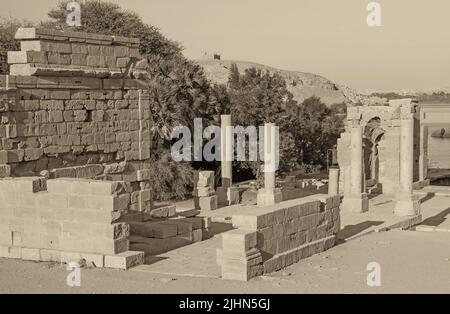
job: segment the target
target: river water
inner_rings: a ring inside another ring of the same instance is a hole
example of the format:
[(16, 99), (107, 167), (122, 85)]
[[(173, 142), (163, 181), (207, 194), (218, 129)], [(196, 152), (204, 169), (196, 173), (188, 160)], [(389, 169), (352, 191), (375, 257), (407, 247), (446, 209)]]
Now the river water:
[[(428, 148), (429, 168), (437, 168), (450, 169), (450, 138), (436, 138), (429, 136)], [(441, 128), (429, 128), (429, 135), (435, 130)]]

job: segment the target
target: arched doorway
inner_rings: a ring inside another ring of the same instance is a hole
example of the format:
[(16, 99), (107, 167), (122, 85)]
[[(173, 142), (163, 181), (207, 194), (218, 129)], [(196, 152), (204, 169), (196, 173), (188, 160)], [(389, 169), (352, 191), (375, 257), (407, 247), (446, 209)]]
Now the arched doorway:
[(381, 119), (378, 117), (374, 117), (368, 121), (364, 129), (364, 137), (363, 141), (364, 145), (364, 170), (366, 187), (369, 189), (375, 189), (379, 188), (379, 168), (380, 164), (378, 147), (380, 142), (384, 137), (385, 131), (381, 127)]

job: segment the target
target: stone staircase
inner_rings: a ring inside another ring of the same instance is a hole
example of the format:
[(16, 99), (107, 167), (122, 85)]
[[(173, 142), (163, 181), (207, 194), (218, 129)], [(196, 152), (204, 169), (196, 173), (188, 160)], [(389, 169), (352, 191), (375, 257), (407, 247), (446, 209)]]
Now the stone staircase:
[[(209, 237), (208, 231), (210, 223), (210, 218), (200, 217), (195, 216), (191, 217), (186, 217), (181, 214), (177, 215), (173, 209), (161, 207), (157, 213), (173, 212), (175, 214), (170, 217), (152, 217), (143, 222), (130, 222), (130, 247), (132, 250), (145, 252), (145, 256), (153, 256), (165, 253), (184, 246), (201, 241), (205, 238)], [(169, 207), (175, 207), (173, 205)]]

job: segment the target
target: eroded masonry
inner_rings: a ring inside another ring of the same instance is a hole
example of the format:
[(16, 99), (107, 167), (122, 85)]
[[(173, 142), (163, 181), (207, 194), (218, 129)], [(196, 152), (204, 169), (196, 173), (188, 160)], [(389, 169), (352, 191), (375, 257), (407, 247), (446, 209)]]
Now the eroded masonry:
[(340, 185), (344, 195), (342, 209), (347, 211), (360, 212), (365, 212), (369, 210), (368, 195), (372, 193), (381, 193), (395, 195), (396, 207), (395, 212), (397, 216), (412, 216), (420, 214), (420, 203), (417, 195), (413, 195), (413, 190), (422, 188), (430, 183), (427, 178), (428, 162), (428, 128), (420, 124), (420, 107), (416, 101), (409, 99), (391, 100), (388, 105), (384, 104), (369, 106), (348, 107), (346, 130), (338, 141), (338, 160), (341, 172)]
[(146, 61), (138, 53), (139, 40), (112, 36), (54, 31), (30, 28), (18, 30), (16, 37), (21, 43), (21, 51), (9, 52), (10, 75), (1, 77), (0, 133), (2, 140), (0, 144), (0, 187), (1, 202), (0, 241), (3, 256), (20, 257), (24, 259), (57, 261), (76, 260), (82, 257), (98, 266), (125, 268), (143, 261), (143, 253), (129, 251), (130, 226), (125, 222), (143, 220), (142, 215), (152, 215), (148, 162), (150, 153), (149, 115), (150, 111), (148, 95), (141, 91), (146, 87), (145, 75)]
[[(126, 269), (145, 263), (147, 258), (222, 234), (221, 247), (205, 246), (216, 258), (222, 278), (243, 280), (282, 269), (302, 259), (334, 247), (341, 226), (342, 212), (363, 213), (369, 210), (368, 193), (395, 194), (395, 215), (420, 219), (420, 202), (412, 190), (427, 185), (427, 158), (426, 127), (421, 127), (418, 120), (419, 108), (414, 100), (400, 100), (381, 105), (349, 107), (346, 128), (338, 142), (338, 167), (331, 168), (326, 182), (289, 175), (277, 179), (275, 169), (264, 172), (264, 186), (260, 189), (232, 183), (232, 162), (222, 156), (221, 186), (216, 186), (215, 172), (209, 171), (195, 171), (192, 210), (182, 210), (171, 204), (156, 205), (152, 200), (152, 183), (150, 179), (151, 129), (151, 103), (148, 91), (147, 61), (139, 55), (139, 40), (130, 38), (22, 27), (15, 36), (21, 43), (21, 51), (9, 52), (10, 75), (0, 76), (0, 257), (39, 261), (71, 262), (83, 260), (98, 267)], [(222, 115), (221, 152), (225, 154), (230, 151), (233, 139), (225, 130), (232, 125), (231, 115)], [(228, 212), (221, 224), (222, 231), (213, 230), (214, 212)], [(264, 154), (272, 154), (275, 146), (268, 135)], [(265, 134), (270, 134), (274, 124), (265, 123)]]

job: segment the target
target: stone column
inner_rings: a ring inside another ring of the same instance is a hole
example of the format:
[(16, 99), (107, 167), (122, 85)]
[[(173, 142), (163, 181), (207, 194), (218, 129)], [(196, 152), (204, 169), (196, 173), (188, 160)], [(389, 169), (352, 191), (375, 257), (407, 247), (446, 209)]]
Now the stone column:
[(232, 186), (232, 168), (233, 152), (232, 147), (234, 138), (232, 132), (231, 115), (221, 115), (221, 170), (222, 184), (217, 190), (218, 204), (222, 206), (227, 206), (231, 205), (238, 204), (240, 200), (240, 197), (238, 188)]
[(350, 154), (351, 155), (350, 160), (349, 172), (350, 178), (350, 193), (344, 197), (343, 204), (343, 210), (350, 212), (361, 213), (368, 211), (369, 203), (367, 195), (364, 190), (363, 173), (363, 131), (362, 127), (359, 123), (359, 121), (353, 121), (353, 124), (350, 128), (351, 137)]
[(339, 195), (339, 172), (340, 172), (339, 168), (335, 167), (331, 167), (329, 170), (329, 175), (328, 190), (328, 194), (331, 195)]
[(419, 173), (419, 177), (420, 181), (424, 181), (428, 179), (428, 137), (429, 135), (428, 130), (428, 126), (422, 125), (420, 127), (420, 146)]
[(258, 191), (257, 200), (257, 204), (261, 207), (265, 206), (269, 206), (282, 201), (282, 194), (281, 190), (276, 188), (276, 169), (273, 168), (274, 162), (277, 157), (277, 151), (276, 143), (274, 141), (274, 124), (270, 123), (266, 123), (264, 127), (264, 154), (265, 158), (264, 163), (264, 188)]
[(412, 216), (420, 213), (420, 203), (417, 197), (413, 195), (413, 182), (414, 160), (414, 123), (413, 114), (403, 115), (400, 121), (400, 170), (399, 189), (396, 198), (397, 200), (394, 211), (395, 215), (400, 216)]
[(232, 160), (231, 151), (232, 145), (231, 122), (231, 115), (221, 115), (221, 151), (222, 159), (221, 163), (222, 183), (222, 187), (230, 187), (232, 184)]
[(350, 177), (351, 179), (350, 170), (350, 164), (348, 164), (348, 165), (344, 167), (342, 173), (344, 177), (344, 185), (343, 183), (344, 197), (349, 195), (349, 198), (351, 194), (350, 183)]
[(202, 211), (207, 211), (216, 210), (218, 206), (218, 197), (214, 189), (215, 185), (215, 175), (214, 171), (195, 171), (194, 174), (194, 192), (193, 192), (195, 208)]

